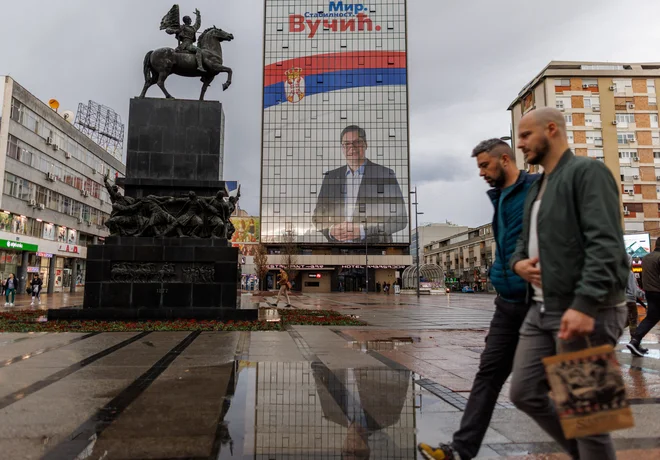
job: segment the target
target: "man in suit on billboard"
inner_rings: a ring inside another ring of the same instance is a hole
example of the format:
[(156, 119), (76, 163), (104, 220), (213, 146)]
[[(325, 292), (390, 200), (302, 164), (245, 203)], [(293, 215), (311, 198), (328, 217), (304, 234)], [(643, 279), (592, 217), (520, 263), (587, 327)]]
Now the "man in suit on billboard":
[(366, 151), (368, 147), (366, 131), (355, 124), (343, 129), (340, 138), (342, 151), (346, 160), (346, 165), (326, 173), (317, 201), (313, 216), (313, 222), (316, 230), (322, 232), (329, 242), (344, 243), (386, 243), (393, 242), (392, 234), (405, 229), (408, 223), (406, 206), (402, 192), (393, 170), (373, 162), (366, 158)]

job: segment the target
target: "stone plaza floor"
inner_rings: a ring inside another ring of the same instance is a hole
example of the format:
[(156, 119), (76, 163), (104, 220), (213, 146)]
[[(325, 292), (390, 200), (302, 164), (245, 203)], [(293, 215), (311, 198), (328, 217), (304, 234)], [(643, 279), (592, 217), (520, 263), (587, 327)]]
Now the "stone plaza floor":
[[(41, 333), (0, 333), (0, 459), (338, 459), (342, 458), (415, 459), (417, 442), (447, 442), (457, 427), (467, 400), (493, 310), (493, 296), (478, 294), (452, 294), (445, 296), (340, 294), (291, 296), (293, 308), (332, 309), (361, 318), (368, 326), (342, 327), (294, 326), (280, 332)], [(660, 347), (656, 328), (644, 343), (651, 351), (646, 358), (633, 358), (624, 346), (630, 337), (625, 333), (616, 349), (637, 423), (634, 428), (613, 433), (619, 459), (660, 459)], [(529, 418), (510, 405), (507, 386), (502, 393), (479, 458), (567, 458)], [(81, 294), (54, 295), (41, 304), (50, 308), (79, 302)], [(268, 299), (244, 294), (244, 301), (263, 304)], [(19, 300), (16, 308), (29, 308), (29, 301)]]

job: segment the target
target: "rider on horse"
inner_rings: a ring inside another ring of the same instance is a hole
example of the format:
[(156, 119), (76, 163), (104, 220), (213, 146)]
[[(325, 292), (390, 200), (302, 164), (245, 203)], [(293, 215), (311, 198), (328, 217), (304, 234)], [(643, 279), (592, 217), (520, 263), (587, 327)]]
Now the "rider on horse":
[(194, 25), (191, 25), (191, 18), (188, 16), (184, 16), (182, 20), (184, 24), (177, 26), (167, 28), (165, 33), (174, 34), (180, 43), (176, 50), (178, 52), (187, 52), (195, 54), (197, 65), (197, 69), (201, 72), (205, 71), (202, 61), (202, 50), (195, 46), (194, 44), (196, 40), (196, 33), (199, 29), (201, 25), (201, 16), (199, 10), (195, 8), (196, 21)]

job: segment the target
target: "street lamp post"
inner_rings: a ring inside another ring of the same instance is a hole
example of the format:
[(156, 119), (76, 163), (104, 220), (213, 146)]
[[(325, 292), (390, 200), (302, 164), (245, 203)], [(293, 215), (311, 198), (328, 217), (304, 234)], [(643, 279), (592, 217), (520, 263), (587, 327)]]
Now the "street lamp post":
[(365, 240), (365, 293), (368, 297), (368, 242), (367, 223), (367, 219), (366, 217), (360, 222), (364, 222)]
[(410, 193), (415, 195), (415, 202), (411, 204), (415, 205), (415, 214), (416, 236), (416, 284), (416, 294), (418, 298), (420, 295), (420, 265), (419, 261), (420, 257), (420, 243), (419, 236), (418, 219), (418, 215), (425, 214), (422, 212), (418, 212), (417, 208), (418, 204), (418, 199), (417, 190), (415, 186), (415, 190)]

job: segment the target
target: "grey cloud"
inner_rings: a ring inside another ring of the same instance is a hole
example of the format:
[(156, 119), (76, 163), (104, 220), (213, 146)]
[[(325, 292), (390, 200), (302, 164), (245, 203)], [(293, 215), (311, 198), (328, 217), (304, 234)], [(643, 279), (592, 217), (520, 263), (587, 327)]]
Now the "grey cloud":
[[(656, 61), (660, 30), (654, 20), (660, 13), (658, 1), (638, 2), (639, 10), (634, 34), (612, 34), (620, 28), (621, 2), (610, 0), (594, 3), (566, 0), (544, 3), (515, 0), (458, 2), (430, 0), (408, 0), (411, 184), (419, 184), (425, 220), (452, 221), (477, 225), (490, 220), (491, 206), (483, 194), (487, 187), (479, 178), (468, 152), (482, 139), (509, 134), (510, 116), (506, 109), (522, 87), (552, 59)], [(141, 61), (148, 50), (173, 44), (173, 38), (158, 30), (160, 19), (173, 3), (153, 0), (100, 2), (83, 0), (36, 0), (29, 2), (2, 2), (2, 16), (7, 19), (0, 30), (0, 74), (9, 74), (44, 101), (56, 96), (64, 109), (76, 109), (78, 103), (92, 99), (115, 109), (127, 123), (129, 99), (140, 93), (143, 82)], [(233, 33), (237, 39), (223, 47), (225, 63), (234, 69), (234, 85), (225, 93), (220, 89), (224, 76), (219, 76), (209, 90), (208, 98), (222, 101), (226, 115), (225, 178), (243, 182), (241, 205), (252, 214), (258, 214), (260, 168), (263, 0), (192, 0), (179, 3), (182, 11), (190, 15), (196, 7), (202, 12), (204, 28), (213, 24)], [(175, 97), (197, 99), (201, 82), (174, 76), (167, 81), (168, 88)], [(162, 97), (155, 86), (148, 95)]]

